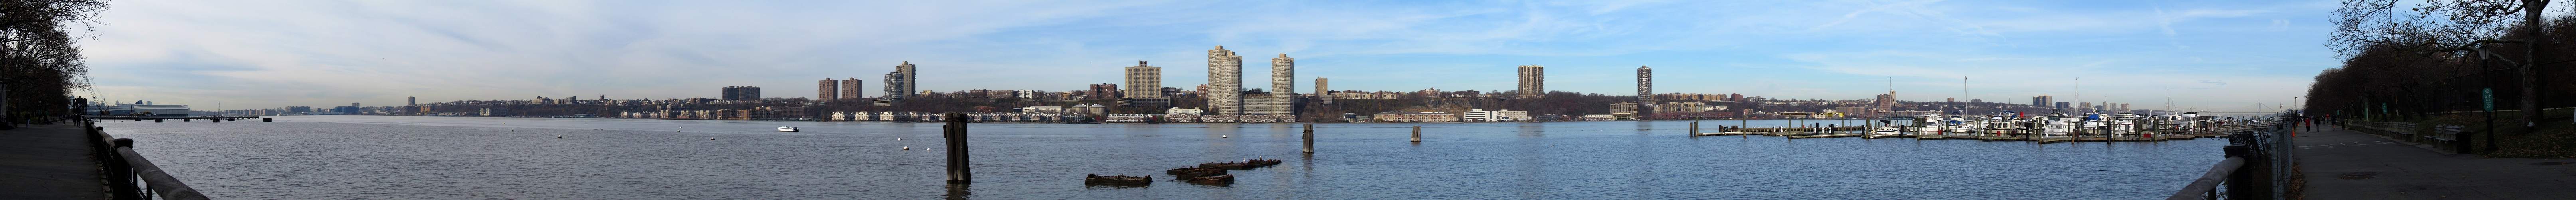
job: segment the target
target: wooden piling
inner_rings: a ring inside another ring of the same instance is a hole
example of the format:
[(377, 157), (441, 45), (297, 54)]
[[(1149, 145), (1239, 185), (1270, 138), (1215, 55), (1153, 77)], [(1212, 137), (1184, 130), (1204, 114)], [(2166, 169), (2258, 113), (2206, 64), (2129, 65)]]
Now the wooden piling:
[(1304, 124), (1302, 137), (1304, 141), (1302, 151), (1309, 154), (1314, 153), (1314, 149), (1313, 145), (1314, 135), (1313, 124)]
[(971, 172), (968, 161), (967, 118), (963, 113), (947, 113), (947, 124), (944, 128), (943, 136), (946, 140), (946, 145), (948, 161), (948, 182), (952, 184), (964, 184), (971, 183)]
[(1412, 126), (1411, 142), (1421, 142), (1421, 126)]

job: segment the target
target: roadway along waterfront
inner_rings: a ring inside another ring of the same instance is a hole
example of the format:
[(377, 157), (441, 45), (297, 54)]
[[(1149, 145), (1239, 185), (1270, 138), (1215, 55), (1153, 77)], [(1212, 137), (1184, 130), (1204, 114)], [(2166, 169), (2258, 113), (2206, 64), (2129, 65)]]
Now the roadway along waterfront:
[[(345, 199), (349, 198), (434, 199), (920, 199), (952, 196), (1003, 199), (1283, 199), (1627, 199), (1651, 197), (1739, 199), (2133, 199), (2165, 197), (2220, 160), (2223, 140), (2205, 139), (2156, 142), (2090, 142), (2050, 143), (1895, 139), (1684, 136), (1688, 121), (1500, 123), (1317, 124), (1314, 155), (1300, 154), (1299, 124), (1064, 124), (972, 123), (974, 184), (958, 188), (944, 183), (939, 123), (899, 123), (361, 116), (284, 116), (271, 123), (100, 123), (121, 137), (137, 138), (137, 149), (196, 188), (217, 199)], [(1206, 162), (1233, 161), (1255, 157), (1280, 158), (1286, 163), (1258, 170), (1234, 171), (1237, 182), (1222, 187), (1169, 181), (1163, 170)], [(1140, 188), (1085, 187), (1083, 174), (1155, 175), (1159, 182)], [(1751, 127), (1783, 127), (1783, 120), (1755, 120)], [(1422, 143), (1409, 142), (1412, 126), (1423, 126)], [(1739, 121), (1705, 121), (1702, 128), (1739, 125)], [(777, 126), (799, 126), (805, 132), (774, 132)]]

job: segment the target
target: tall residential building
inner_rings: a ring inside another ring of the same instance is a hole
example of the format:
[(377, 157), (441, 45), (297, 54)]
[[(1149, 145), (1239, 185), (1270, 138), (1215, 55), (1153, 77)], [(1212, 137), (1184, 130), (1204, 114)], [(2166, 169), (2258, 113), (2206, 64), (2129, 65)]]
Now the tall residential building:
[(863, 81), (855, 78), (851, 78), (841, 81), (841, 85), (839, 85), (841, 91), (838, 92), (841, 96), (837, 98), (844, 99), (858, 99), (864, 97), (863, 88)]
[(1652, 70), (1649, 66), (1642, 66), (1637, 69), (1637, 94), (1638, 102), (1642, 104), (1654, 104), (1655, 100), (1652, 94)]
[(1262, 111), (1265, 113), (1275, 115), (1293, 115), (1292, 111), (1292, 99), (1296, 96), (1293, 84), (1294, 82), (1294, 59), (1289, 57), (1285, 54), (1281, 53), (1271, 61), (1271, 79), (1270, 96), (1273, 100), (1264, 103), (1277, 104), (1264, 106), (1275, 109)]
[(1160, 91), (1162, 89), (1160, 76), (1161, 68), (1147, 65), (1147, 61), (1139, 61), (1137, 66), (1126, 67), (1125, 72), (1126, 88), (1123, 98), (1165, 98)]
[(1523, 98), (1530, 98), (1543, 97), (1545, 94), (1543, 73), (1543, 66), (1535, 65), (1524, 65), (1518, 67), (1518, 87), (1520, 94)]
[(916, 83), (917, 81), (916, 66), (905, 60), (903, 63), (897, 66), (895, 71), (888, 74), (884, 77), (883, 90), (885, 94), (882, 98), (899, 100), (911, 96), (910, 92), (918, 89)]
[(1334, 99), (1329, 92), (1326, 78), (1318, 77), (1315, 81), (1315, 93), (1313, 93), (1322, 104), (1331, 104)]
[(911, 92), (900, 87), (905, 76), (899, 72), (891, 72), (881, 77), (881, 91), (883, 94), (878, 101), (884, 101), (899, 100), (908, 96)]
[(839, 93), (840, 89), (838, 86), (840, 81), (828, 78), (817, 82), (817, 97), (813, 100), (820, 101), (830, 101), (840, 97)]
[(1241, 65), (1242, 57), (1235, 55), (1233, 51), (1223, 49), (1222, 45), (1208, 51), (1208, 74), (1210, 88), (1202, 91), (1207, 97), (1209, 106), (1206, 110), (1212, 114), (1229, 115), (1243, 113), (1242, 98), (1243, 91)]
[(724, 88), (720, 98), (724, 100), (745, 101), (758, 100), (760, 99), (759, 88), (755, 86), (729, 86)]
[(2053, 98), (2047, 95), (2033, 96), (2031, 105), (2034, 107), (2052, 107), (2049, 103), (2053, 102)]

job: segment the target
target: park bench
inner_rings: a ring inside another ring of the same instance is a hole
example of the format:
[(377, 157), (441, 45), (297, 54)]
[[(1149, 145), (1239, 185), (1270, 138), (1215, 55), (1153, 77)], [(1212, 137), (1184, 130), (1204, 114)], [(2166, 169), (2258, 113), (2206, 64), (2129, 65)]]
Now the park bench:
[(2469, 150), (2465, 131), (2462, 126), (2456, 125), (2444, 125), (2436, 127), (2433, 134), (2424, 138), (2438, 141), (2443, 145), (2447, 145), (2454, 149), (2454, 153), (2468, 153)]

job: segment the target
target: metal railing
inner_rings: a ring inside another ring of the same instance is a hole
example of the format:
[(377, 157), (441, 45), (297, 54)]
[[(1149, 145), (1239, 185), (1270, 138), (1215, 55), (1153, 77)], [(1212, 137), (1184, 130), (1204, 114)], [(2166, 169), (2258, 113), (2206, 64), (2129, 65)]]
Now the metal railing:
[(2212, 166), (2210, 170), (2187, 186), (2167, 198), (2171, 200), (2202, 199), (2283, 199), (2295, 164), (2289, 135), (2292, 125), (2284, 123), (2274, 123), (2271, 128), (2233, 133), (2225, 136), (2231, 143), (2223, 148), (2227, 158)]
[(203, 200), (208, 198), (169, 174), (132, 149), (133, 140), (126, 138), (116, 138), (104, 132), (104, 128), (96, 126), (95, 122), (81, 119), (88, 138), (95, 142), (92, 151), (96, 151), (109, 185), (109, 199), (131, 200), (136, 199), (150, 199)]

